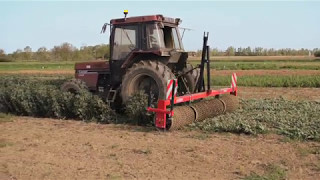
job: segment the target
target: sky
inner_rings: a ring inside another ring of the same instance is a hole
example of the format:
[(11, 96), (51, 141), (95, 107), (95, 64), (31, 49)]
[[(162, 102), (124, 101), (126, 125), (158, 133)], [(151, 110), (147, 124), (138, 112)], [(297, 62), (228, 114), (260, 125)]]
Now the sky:
[(105, 34), (99, 34), (103, 24), (110, 21), (110, 19), (123, 17), (123, 10), (127, 8), (129, 12), (128, 17), (133, 16), (157, 14), (162, 14), (169, 17), (178, 17), (182, 19), (181, 27), (190, 28), (192, 31), (186, 31), (183, 40), (184, 46), (186, 50), (194, 50), (201, 49), (203, 32), (205, 31), (209, 32), (209, 46), (221, 49), (225, 49), (230, 46), (239, 47), (243, 47), (286, 48), (320, 48), (320, 2), (305, 1), (295, 2), (285, 2), (265, 1), (261, 2), (243, 1), (225, 1), (203, 2), (198, 1), (192, 2), (174, 1), (150, 1), (144, 2), (138, 1), (122, 2), (124, 1), (104, 2), (68, 2), (64, 1), (54, 2), (6, 2), (0, 1), (0, 48), (5, 50), (8, 53), (29, 46), (35, 51), (43, 45), (50, 50), (53, 46), (68, 42), (79, 48), (84, 45), (108, 44), (109, 32)]

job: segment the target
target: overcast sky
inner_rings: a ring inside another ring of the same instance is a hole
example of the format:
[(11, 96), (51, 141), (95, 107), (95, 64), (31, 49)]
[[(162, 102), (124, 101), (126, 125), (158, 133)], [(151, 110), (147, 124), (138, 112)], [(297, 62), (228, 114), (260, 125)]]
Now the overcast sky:
[(196, 50), (201, 48), (202, 44), (202, 36), (204, 31), (210, 31), (209, 44), (220, 49), (225, 49), (229, 46), (241, 47), (245, 47), (249, 46), (253, 47), (280, 48), (320, 48), (320, 2), (243, 2), (239, 1), (235, 2), (171, 2), (173, 1), (161, 2), (157, 1), (153, 2), (119, 2), (0, 2), (0, 47), (8, 53), (12, 52), (19, 48), (22, 49), (29, 44), (35, 52), (39, 47), (44, 46), (50, 49), (55, 45), (59, 45), (64, 42), (68, 42), (78, 47), (85, 45), (92, 45), (108, 43), (109, 33), (105, 34), (99, 34), (103, 24), (113, 18), (123, 17), (123, 9), (129, 9), (129, 16), (160, 14), (171, 17), (180, 17), (183, 21), (180, 26), (193, 29), (192, 31), (186, 31), (183, 39), (184, 45), (186, 50)]

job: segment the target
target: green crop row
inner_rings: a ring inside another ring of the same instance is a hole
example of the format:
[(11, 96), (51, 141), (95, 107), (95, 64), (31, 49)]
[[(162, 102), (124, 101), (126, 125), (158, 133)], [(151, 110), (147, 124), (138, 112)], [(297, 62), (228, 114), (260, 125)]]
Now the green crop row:
[(4, 71), (23, 70), (64, 70), (70, 70), (74, 69), (74, 62), (33, 62), (1, 62), (0, 67), (0, 71)]
[(93, 95), (87, 91), (83, 91), (78, 94), (74, 94), (67, 92), (62, 92), (59, 88), (65, 79), (61, 79), (43, 80), (39, 79), (10, 78), (1, 78), (0, 83), (1, 84), (0, 91), (0, 107), (2, 112), (8, 112), (12, 114), (39, 117), (48, 117), (64, 119), (77, 119), (87, 121), (94, 121), (102, 123), (109, 123), (115, 121), (115, 113), (98, 97)]
[[(218, 70), (256, 70), (261, 69), (268, 70), (289, 69), (294, 69), (315, 70), (320, 70), (320, 62), (318, 61), (304, 62), (282, 62), (277, 61), (267, 62), (244, 62), (246, 61), (240, 62), (234, 62), (226, 61), (228, 62), (219, 61), (217, 62), (213, 62), (210, 64), (210, 68)], [(191, 61), (191, 64), (196, 65), (200, 63), (200, 61)]]
[[(266, 87), (320, 87), (320, 76), (314, 75), (308, 75), (310, 76), (304, 75), (300, 76), (300, 75), (281, 76), (267, 75), (260, 75), (258, 76), (239, 76), (238, 78), (237, 85), (240, 86), (245, 86)], [(215, 86), (229, 86), (231, 83), (231, 76), (213, 76), (211, 79), (211, 84)]]
[(250, 134), (256, 134), (272, 132), (286, 136), (293, 139), (304, 140), (313, 140), (320, 141), (320, 102), (302, 101), (297, 102), (280, 99), (264, 100), (241, 100), (241, 108), (235, 112), (223, 115), (190, 125), (191, 128), (195, 128), (207, 132), (226, 132)]

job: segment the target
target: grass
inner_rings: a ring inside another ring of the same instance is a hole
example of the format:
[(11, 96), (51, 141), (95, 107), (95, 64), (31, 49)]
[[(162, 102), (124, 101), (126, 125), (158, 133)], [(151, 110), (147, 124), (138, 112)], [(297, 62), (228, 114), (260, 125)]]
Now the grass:
[[(247, 60), (246, 57), (232, 58), (226, 58), (220, 59), (215, 57), (212, 62), (210, 67), (218, 70), (240, 70), (263, 69), (269, 69), (273, 70), (282, 69), (293, 69), (316, 70), (320, 70), (320, 61), (315, 59), (309, 60), (309, 57), (305, 58), (299, 58), (289, 59), (285, 57), (280, 57), (275, 59), (266, 57), (251, 57)], [(15, 62), (0, 62), (0, 71), (5, 72), (11, 71), (26, 70), (73, 70), (74, 68), (75, 61), (52, 61), (48, 62), (34, 61), (19, 61)], [(195, 66), (201, 62), (198, 60), (192, 60), (192, 58), (188, 61)]]
[(274, 133), (286, 136), (291, 139), (300, 140), (309, 140), (320, 141), (320, 102), (304, 101), (290, 101), (282, 99), (260, 99), (258, 100), (252, 99), (250, 100), (241, 100), (241, 104), (242, 108), (234, 112), (219, 116), (214, 118), (210, 118), (204, 121), (191, 124), (188, 128), (194, 129), (198, 129), (204, 132), (229, 132), (233, 133), (254, 135), (264, 133)]
[(6, 71), (25, 70), (66, 70), (70, 70), (74, 69), (74, 66), (75, 62), (62, 61), (60, 62), (55, 61), (51, 62), (44, 62), (33, 61), (29, 62), (1, 62), (0, 65), (0, 71)]
[[(320, 87), (320, 76), (318, 75), (290, 75), (286, 76), (266, 75), (261, 75), (251, 76), (245, 75), (243, 76), (239, 76), (238, 78), (237, 85), (240, 86), (244, 86), (265, 87)], [(231, 77), (229, 76), (213, 76), (211, 79), (211, 84), (215, 85), (216, 86), (230, 86), (231, 82)]]
[(4, 113), (0, 113), (0, 123), (8, 122), (12, 122), (13, 120), (12, 119), (12, 115)]
[[(211, 56), (210, 59), (214, 61), (302, 61), (315, 60), (318, 58), (311, 56), (312, 57), (306, 56)], [(197, 57), (189, 56), (189, 58), (188, 59), (192, 61), (200, 61), (201, 57)]]
[[(247, 62), (249, 61), (238, 61), (240, 60), (233, 61), (229, 61), (223, 60), (225, 61), (213, 61), (210, 65), (211, 68), (218, 70), (256, 70), (260, 69), (269, 70), (290, 69), (312, 70), (320, 70), (320, 61), (313, 60), (293, 61), (254, 61), (254, 60)], [(191, 64), (196, 65), (200, 63), (199, 61), (191, 61)]]
[(286, 171), (284, 169), (277, 165), (272, 164), (265, 167), (265, 171), (264, 174), (260, 175), (254, 172), (250, 174), (250, 175), (243, 178), (245, 180), (282, 180), (286, 179)]

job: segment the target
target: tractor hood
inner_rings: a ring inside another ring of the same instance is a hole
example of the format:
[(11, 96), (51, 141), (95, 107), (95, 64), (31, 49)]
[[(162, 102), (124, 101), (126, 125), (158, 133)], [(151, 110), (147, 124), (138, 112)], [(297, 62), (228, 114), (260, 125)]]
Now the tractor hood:
[(88, 62), (76, 63), (75, 66), (75, 70), (88, 70), (92, 69), (97, 70), (109, 70), (109, 62), (107, 61), (96, 61), (94, 62)]

